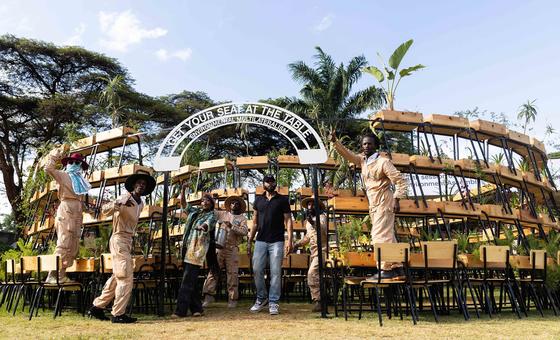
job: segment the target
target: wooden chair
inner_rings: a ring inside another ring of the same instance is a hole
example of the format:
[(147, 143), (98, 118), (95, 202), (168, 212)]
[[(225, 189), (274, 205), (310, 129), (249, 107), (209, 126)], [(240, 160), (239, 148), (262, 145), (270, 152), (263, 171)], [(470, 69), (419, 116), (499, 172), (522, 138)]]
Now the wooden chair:
[[(345, 318), (346, 321), (348, 317), (348, 313), (352, 311), (351, 307), (352, 307), (351, 301), (355, 291), (359, 289), (362, 281), (373, 274), (376, 264), (374, 254), (373, 252), (359, 252), (353, 251), (345, 254), (343, 258), (334, 261), (335, 269), (338, 269), (339, 274), (333, 273), (332, 278), (339, 278), (339, 282), (333, 282), (333, 288), (335, 297), (338, 298), (339, 287), (342, 286), (342, 306)], [(335, 316), (338, 316), (338, 302), (335, 301)], [(349, 299), (349, 293), (351, 293), (350, 302)]]
[(22, 256), (20, 259), (20, 282), (18, 291), (17, 291), (15, 300), (16, 300), (13, 312), (15, 316), (20, 299), (23, 297), (23, 302), (22, 311), (24, 311), (27, 299), (26, 298), (31, 295), (30, 291), (32, 291), (37, 287), (38, 283), (37, 278), (32, 275), (37, 267), (37, 256)]
[[(443, 287), (447, 286), (452, 288), (453, 296), (457, 305), (466, 320), (470, 319), (467, 308), (462, 292), (459, 274), (457, 268), (457, 240), (451, 241), (428, 241), (422, 243), (421, 263), (416, 264), (412, 263), (413, 256), (411, 256), (411, 268), (416, 270), (420, 273), (420, 277), (414, 279), (412, 283), (413, 288), (418, 289), (423, 289), (427, 292), (433, 314), (436, 321), (438, 321), (437, 306), (438, 299), (440, 303), (440, 309), (445, 309), (449, 310), (450, 306), (446, 306), (443, 294)], [(420, 300), (420, 308), (422, 303)]]
[(5, 280), (2, 284), (2, 298), (0, 301), (0, 308), (6, 302), (6, 311), (10, 311), (14, 300), (16, 295), (17, 289), (21, 283), (20, 279), (22, 279), (17, 275), (20, 271), (19, 265), (19, 260), (9, 259), (11, 260), (7, 260), (3, 263), (5, 270)]
[[(64, 295), (65, 292), (78, 292), (77, 303), (78, 303), (77, 310), (82, 312), (83, 316), (85, 313), (85, 309), (83, 305), (83, 287), (81, 283), (77, 282), (68, 282), (62, 283), (58, 280), (60, 269), (62, 262), (58, 255), (39, 255), (37, 258), (37, 273), (38, 283), (30, 308), (29, 320), (32, 320), (33, 314), (37, 315), (39, 308), (43, 303), (45, 291), (57, 290), (57, 295), (53, 317), (55, 318), (62, 314)], [(46, 280), (42, 278), (43, 273), (52, 271), (55, 273), (56, 279), (56, 283), (47, 283)]]
[(546, 286), (547, 264), (547, 254), (545, 250), (531, 250), (530, 256), (517, 256), (514, 265), (519, 270), (519, 281), (521, 288), (521, 302), (526, 310), (529, 310), (531, 301), (532, 300), (536, 308), (543, 317), (543, 310), (545, 305), (551, 307), (556, 316), (558, 315), (557, 306), (551, 290)]
[(294, 289), (299, 285), (301, 289), (302, 296), (305, 296), (307, 291), (306, 286), (307, 271), (309, 267), (310, 262), (310, 258), (309, 254), (305, 253), (299, 254), (289, 254), (288, 259), (288, 267), (284, 270), (283, 277), (284, 296), (289, 303), (289, 293), (292, 285)]
[(363, 293), (365, 289), (375, 290), (375, 302), (380, 326), (383, 326), (382, 319), (381, 292), (384, 290), (385, 308), (390, 319), (394, 308), (402, 318), (401, 299), (402, 294), (410, 309), (410, 313), (414, 324), (416, 324), (418, 319), (415, 298), (412, 289), (409, 268), (409, 259), (410, 245), (407, 243), (378, 243), (374, 245), (374, 250), (378, 273), (382, 271), (381, 262), (388, 262), (402, 264), (405, 274), (405, 279), (382, 279), (380, 275), (376, 278), (367, 279), (360, 282), (360, 318), (361, 316), (363, 301)]
[[(491, 317), (494, 310), (501, 310), (503, 302), (503, 290), (508, 296), (512, 309), (520, 319), (522, 310), (526, 315), (525, 307), (517, 301), (520, 295), (510, 263), (510, 251), (509, 246), (501, 246), (481, 245), (480, 252), (483, 266), (480, 275), (470, 278), (470, 282), (475, 286), (479, 287), (480, 297), (480, 302), (486, 312)], [(500, 306), (496, 304), (495, 298), (493, 293), (496, 286), (500, 286)]]

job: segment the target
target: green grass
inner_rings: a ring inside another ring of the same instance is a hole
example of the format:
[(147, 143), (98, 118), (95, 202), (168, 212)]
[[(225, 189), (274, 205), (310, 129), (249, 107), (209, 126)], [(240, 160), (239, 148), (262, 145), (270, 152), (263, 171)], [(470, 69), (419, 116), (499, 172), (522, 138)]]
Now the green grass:
[(483, 338), (554, 339), (560, 338), (560, 318), (547, 313), (544, 319), (533, 312), (526, 318), (519, 320), (508, 310), (490, 319), (486, 316), (468, 321), (454, 313), (450, 316), (441, 316), (441, 323), (436, 323), (428, 312), (422, 312), (419, 325), (413, 326), (410, 318), (389, 320), (384, 315), (384, 327), (379, 327), (376, 316), (369, 311), (361, 321), (355, 315), (345, 322), (343, 317), (322, 319), (316, 314), (309, 313), (310, 305), (299, 303), (281, 303), (281, 315), (271, 316), (264, 312), (255, 315), (248, 312), (249, 302), (244, 300), (237, 309), (231, 310), (226, 308), (224, 303), (217, 303), (215, 307), (208, 308), (204, 317), (173, 320), (168, 317), (162, 318), (154, 316), (140, 315), (140, 322), (132, 325), (121, 325), (84, 318), (72, 311), (65, 311), (61, 317), (53, 320), (51, 311), (40, 312), (38, 317), (29, 322), (25, 313), (19, 313), (12, 317), (2, 309), (0, 313), (0, 338), (7, 339), (37, 338), (44, 339), (190, 339), (197, 337), (214, 338), (272, 338), (293, 339), (300, 338), (319, 339), (342, 338), (346, 339), (359, 338), (385, 337), (422, 339), (427, 338), (460, 338), (479, 339)]

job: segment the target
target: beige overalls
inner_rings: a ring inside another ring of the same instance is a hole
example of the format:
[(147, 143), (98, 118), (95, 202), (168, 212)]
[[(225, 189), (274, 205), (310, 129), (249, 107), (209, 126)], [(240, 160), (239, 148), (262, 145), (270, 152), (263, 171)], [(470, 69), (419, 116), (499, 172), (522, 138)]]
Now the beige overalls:
[[(222, 249), (217, 249), (217, 258), (220, 269), (225, 268), (227, 277), (228, 301), (234, 301), (238, 300), (238, 280), (239, 258), (239, 245), (243, 238), (248, 233), (247, 220), (244, 214), (236, 215), (226, 211), (215, 211), (218, 223), (226, 221), (231, 222), (231, 229), (229, 229), (226, 241), (226, 246)], [(218, 279), (217, 274), (210, 270), (204, 283), (203, 290), (203, 294), (215, 295)]]
[[(133, 236), (144, 204), (142, 201), (139, 205), (130, 193), (126, 193), (117, 200), (113, 202), (106, 204), (102, 207), (102, 213), (108, 215), (113, 213), (113, 232), (109, 242), (112, 259), (113, 271), (112, 275), (105, 284), (101, 295), (94, 300), (93, 305), (100, 308), (104, 308), (114, 299), (111, 315), (118, 316), (125, 314), (133, 287), (133, 274), (132, 245)], [(127, 201), (132, 203), (131, 208), (125, 205)], [(118, 206), (118, 202), (123, 204)]]
[[(392, 243), (397, 242), (394, 229), (395, 220), (394, 205), (394, 198), (406, 198), (407, 192), (407, 182), (400, 172), (387, 157), (381, 155), (373, 159), (366, 159), (366, 156), (362, 154), (355, 154), (342, 145), (338, 140), (333, 144), (342, 157), (355, 164), (361, 166), (361, 170), (362, 178), (364, 182), (369, 203), (369, 213), (372, 225), (371, 236), (371, 240), (372, 244), (379, 243)], [(393, 264), (386, 263), (382, 263), (382, 270), (389, 270)], [(395, 185), (395, 192), (394, 195), (390, 188), (391, 183)]]
[[(301, 247), (309, 243), (311, 252), (310, 259), (310, 263), (307, 276), (307, 281), (311, 294), (312, 300), (315, 302), (320, 300), (319, 262), (316, 227), (308, 221), (306, 221), (306, 233), (302, 240), (298, 242)], [(327, 257), (327, 217), (324, 213), (320, 215), (320, 220), (322, 235), (322, 245), (323, 253), (323, 263)]]
[(56, 165), (64, 157), (65, 153), (61, 148), (55, 148), (48, 155), (44, 167), (45, 171), (56, 180), (58, 188), (58, 196), (60, 203), (57, 209), (54, 226), (57, 236), (57, 244), (54, 254), (60, 256), (62, 264), (59, 273), (59, 278), (62, 279), (66, 273), (66, 269), (72, 265), (78, 252), (79, 246), (80, 235), (83, 219), (83, 206), (82, 208), (83, 195), (78, 195), (74, 193), (70, 176), (64, 171), (56, 169)]

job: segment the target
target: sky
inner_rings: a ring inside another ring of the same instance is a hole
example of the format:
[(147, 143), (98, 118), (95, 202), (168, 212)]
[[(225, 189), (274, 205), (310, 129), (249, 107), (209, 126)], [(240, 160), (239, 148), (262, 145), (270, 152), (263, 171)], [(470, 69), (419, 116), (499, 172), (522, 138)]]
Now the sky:
[[(400, 82), (395, 102), (395, 109), (447, 114), (476, 107), (481, 109), (505, 114), (514, 120), (520, 105), (528, 100), (536, 100), (538, 118), (532, 134), (542, 137), (547, 123), (560, 129), (560, 119), (557, 111), (560, 76), (560, 1), (353, 1), (241, 1), (49, 1), (1, 0), (0, 5), (0, 33), (52, 42), (58, 45), (76, 45), (116, 58), (127, 68), (134, 79), (136, 90), (154, 96), (176, 93), (185, 90), (206, 92), (215, 101), (252, 101), (283, 96), (297, 96), (301, 86), (292, 79), (287, 67), (289, 63), (301, 60), (312, 64), (315, 46), (319, 46), (339, 63), (363, 54), (373, 66), (379, 64), (377, 52), (387, 59), (399, 44), (412, 38), (414, 43), (403, 61), (402, 66), (425, 64), (427, 68)], [(376, 83), (373, 77), (365, 74), (355, 88), (359, 89)]]

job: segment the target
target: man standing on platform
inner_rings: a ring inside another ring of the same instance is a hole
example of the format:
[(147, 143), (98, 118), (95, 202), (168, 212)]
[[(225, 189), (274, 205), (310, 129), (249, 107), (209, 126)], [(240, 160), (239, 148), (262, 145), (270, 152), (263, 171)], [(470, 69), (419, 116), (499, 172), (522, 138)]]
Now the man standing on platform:
[[(54, 254), (59, 256), (61, 260), (61, 267), (57, 278), (55, 272), (50, 272), (46, 280), (47, 283), (56, 283), (58, 279), (58, 283), (64, 283), (70, 281), (66, 275), (66, 269), (72, 265), (78, 252), (80, 236), (83, 220), (83, 199), (91, 187), (89, 183), (83, 176), (82, 172), (89, 168), (82, 155), (78, 153), (73, 154), (69, 157), (64, 157), (66, 146), (61, 146), (52, 150), (47, 156), (44, 166), (45, 171), (54, 178), (58, 186), (58, 196), (60, 203), (57, 209), (55, 221), (55, 229), (57, 236), (57, 242)], [(56, 169), (56, 165), (60, 161), (65, 168), (61, 170)]]
[[(253, 224), (249, 236), (247, 249), (249, 257), (251, 257), (251, 248), (253, 239), (257, 233), (254, 252), (252, 259), (253, 272), (257, 293), (256, 303), (249, 310), (254, 313), (260, 312), (268, 303), (270, 316), (279, 314), (279, 303), (281, 292), (282, 268), (282, 260), (285, 254), (289, 254), (292, 248), (293, 224), (290, 206), (288, 198), (276, 192), (276, 179), (270, 175), (266, 175), (263, 180), (264, 194), (255, 196), (254, 207)], [(264, 272), (267, 261), (270, 269), (270, 290), (268, 295), (264, 278)], [(284, 240), (285, 229), (287, 230), (288, 238), (286, 244)]]
[(152, 176), (145, 174), (135, 174), (127, 178), (125, 185), (127, 192), (113, 202), (103, 205), (102, 209), (103, 215), (112, 215), (113, 227), (109, 245), (112, 258), (113, 273), (106, 283), (100, 296), (95, 299), (88, 315), (101, 320), (108, 320), (104, 313), (104, 308), (113, 300), (111, 323), (135, 323), (136, 319), (126, 315), (126, 310), (133, 288), (133, 267), (132, 250), (133, 238), (144, 203), (141, 196), (150, 194), (156, 186), (156, 181)]
[[(305, 236), (293, 245), (294, 250), (305, 245), (309, 244), (311, 253), (309, 267), (307, 277), (307, 282), (310, 290), (313, 303), (312, 312), (321, 312), (321, 303), (319, 269), (319, 265), (317, 235), (315, 225), (315, 221), (314, 196), (303, 199), (301, 204), (306, 210), (306, 223), (305, 221), (306, 232)], [(325, 213), (325, 208), (322, 202), (320, 204), (322, 213), (320, 215), (322, 254), (323, 261), (325, 261), (327, 257), (327, 246), (328, 241), (327, 234), (327, 217)]]
[(202, 307), (206, 308), (211, 302), (215, 301), (216, 288), (220, 272), (222, 268), (226, 269), (227, 278), (228, 300), (228, 307), (233, 308), (237, 307), (238, 293), (239, 246), (239, 245), (248, 232), (247, 219), (244, 215), (246, 208), (246, 204), (242, 197), (238, 196), (229, 196), (224, 203), (226, 211), (216, 211), (218, 223), (221, 225), (222, 231), (227, 233), (226, 242), (222, 249), (217, 249), (217, 256), (218, 266), (217, 270), (210, 270), (203, 287), (203, 293), (205, 297)]
[[(372, 225), (371, 235), (372, 239), (372, 244), (379, 243), (393, 243), (397, 242), (394, 229), (395, 217), (395, 213), (399, 211), (399, 199), (407, 197), (407, 183), (403, 176), (395, 167), (388, 157), (380, 156), (377, 151), (380, 145), (378, 137), (373, 134), (368, 134), (363, 137), (361, 142), (362, 150), (362, 154), (355, 154), (342, 145), (337, 139), (335, 133), (331, 132), (330, 140), (340, 155), (350, 162), (361, 167), (361, 173), (369, 203), (369, 213)], [(378, 274), (384, 279), (392, 278), (402, 275), (402, 268), (397, 263), (381, 263), (382, 272)], [(395, 194), (391, 190), (391, 184), (395, 185)]]

